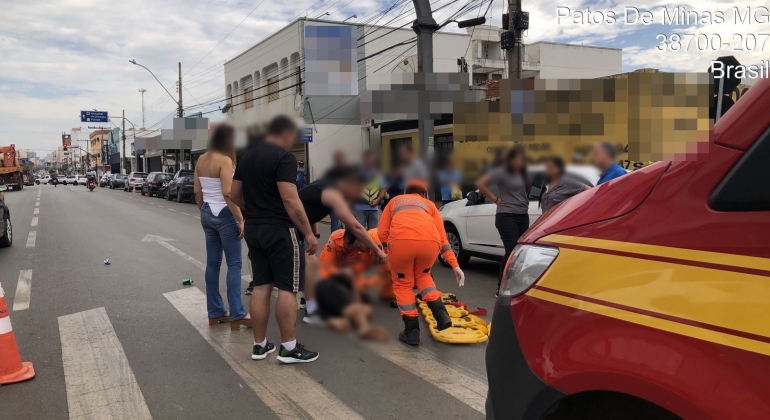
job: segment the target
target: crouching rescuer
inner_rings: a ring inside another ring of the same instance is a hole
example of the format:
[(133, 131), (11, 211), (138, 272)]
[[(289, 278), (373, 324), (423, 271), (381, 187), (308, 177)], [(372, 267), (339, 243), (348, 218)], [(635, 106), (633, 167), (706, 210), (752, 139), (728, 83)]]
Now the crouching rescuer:
[(440, 252), (453, 269), (456, 279), (461, 286), (464, 284), (464, 275), (448, 242), (440, 213), (434, 204), (426, 198), (428, 185), (422, 179), (414, 179), (408, 182), (404, 195), (398, 196), (390, 201), (383, 212), (378, 230), (381, 243), (387, 244), (394, 292), (401, 313), (405, 328), (399, 335), (400, 340), (410, 345), (418, 345), (420, 338), (417, 304), (413, 289), (414, 285), (430, 309), (440, 331), (452, 327), (452, 322), (441, 299), (442, 294), (437, 288), (431, 274), (431, 269)]

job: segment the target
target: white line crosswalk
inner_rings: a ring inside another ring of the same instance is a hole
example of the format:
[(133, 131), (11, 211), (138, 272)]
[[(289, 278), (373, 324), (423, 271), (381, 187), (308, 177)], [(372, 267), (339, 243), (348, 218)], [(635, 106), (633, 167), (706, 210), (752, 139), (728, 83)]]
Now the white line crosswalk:
[(69, 415), (70, 420), (90, 419), (111, 420), (148, 420), (152, 418), (144, 397), (104, 307), (64, 316), (58, 318)]
[[(176, 308), (215, 349), (220, 355), (241, 377), (258, 396), (269, 407), (282, 419), (296, 419), (309, 417), (315, 419), (364, 419), (360, 415), (341, 401), (311, 377), (292, 366), (282, 366), (272, 357), (256, 363), (250, 359), (250, 351), (253, 340), (252, 334), (230, 334), (229, 330), (218, 328), (209, 328), (206, 319), (202, 314), (201, 309), (206, 307), (206, 295), (197, 288), (190, 288), (163, 294)], [(281, 390), (301, 390), (301, 392), (285, 392)]]

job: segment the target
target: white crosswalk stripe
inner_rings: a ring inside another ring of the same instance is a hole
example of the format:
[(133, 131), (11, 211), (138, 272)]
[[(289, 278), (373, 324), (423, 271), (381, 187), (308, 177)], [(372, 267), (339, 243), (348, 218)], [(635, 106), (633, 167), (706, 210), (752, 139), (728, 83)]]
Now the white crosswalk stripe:
[[(210, 328), (205, 317), (206, 295), (197, 288), (189, 288), (163, 294), (177, 309), (182, 314), (259, 397), (280, 419), (298, 419), (302, 418), (325, 419), (362, 419), (363, 417), (346, 405), (307, 374), (293, 366), (281, 366), (273, 356), (261, 361), (251, 361), (250, 353), (254, 337), (249, 333), (232, 333), (226, 328)], [(281, 390), (295, 390), (286, 392)]]
[(428, 382), (481, 413), (485, 414), (485, 404), (488, 387), (487, 381), (474, 373), (435, 354), (423, 348), (411, 348), (397, 341), (393, 341), (386, 343), (371, 343), (370, 348), (386, 359)]
[(58, 318), (69, 415), (70, 420), (90, 419), (111, 420), (143, 420), (152, 418), (143, 395), (105, 309), (99, 308), (64, 316)]

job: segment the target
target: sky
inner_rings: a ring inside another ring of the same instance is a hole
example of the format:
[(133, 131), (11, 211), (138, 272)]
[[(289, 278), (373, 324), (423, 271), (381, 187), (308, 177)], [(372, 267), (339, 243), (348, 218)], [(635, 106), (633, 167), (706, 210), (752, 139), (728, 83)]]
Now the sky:
[[(146, 70), (128, 62), (132, 59), (149, 68), (172, 94), (176, 97), (177, 63), (182, 62), (184, 106), (207, 102), (224, 96), (223, 63), (271, 34), (299, 16), (317, 17), (329, 11), (325, 19), (342, 20), (356, 14), (349, 22), (362, 22), (398, 3), (391, 13), (378, 21), (384, 23), (404, 10), (403, 16), (392, 23), (397, 26), (415, 18), (409, 0), (295, 0), (291, 1), (265, 0), (234, 1), (228, 0), (134, 0), (129, 2), (113, 0), (28, 0), (24, 2), (5, 0), (0, 5), (0, 144), (16, 144), (17, 149), (34, 150), (42, 157), (61, 144), (61, 133), (83, 126), (82, 134), (73, 133), (73, 143), (87, 138), (87, 124), (79, 122), (80, 111), (97, 109), (119, 117), (125, 109), (128, 127), (142, 128), (142, 97), (138, 89), (147, 89), (144, 97), (146, 127), (155, 128), (175, 112), (176, 104)], [(770, 58), (770, 42), (766, 36), (770, 29), (765, 1), (705, 1), (683, 0), (678, 3), (657, 0), (615, 1), (523, 0), (523, 9), (530, 13), (530, 29), (526, 34), (525, 43), (541, 41), (566, 42), (623, 49), (623, 71), (645, 68), (686, 72), (705, 71), (716, 56), (735, 55), (742, 64), (756, 64)], [(701, 17), (723, 12), (724, 23), (700, 21), (687, 24), (665, 24), (663, 10), (674, 11), (676, 7), (695, 12)], [(659, 34), (691, 34), (688, 50), (671, 51), (673, 44), (661, 52)], [(625, 24), (626, 7), (652, 12), (652, 24)], [(437, 15), (488, 0), (432, 0), (433, 8), (449, 5)], [(506, 0), (495, 0), (488, 15), (492, 24), (499, 26)], [(733, 7), (738, 7), (742, 16), (748, 6), (756, 19), (749, 23), (735, 22)], [(698, 42), (721, 39), (724, 44), (720, 50), (699, 51)], [(743, 51), (729, 51), (742, 38)], [(615, 12), (616, 22), (608, 23), (606, 18), (610, 11)], [(218, 106), (207, 106), (203, 111), (215, 111)], [(446, 30), (461, 32), (452, 24)], [(590, 24), (589, 17), (602, 23)], [(114, 124), (121, 124), (121, 119), (112, 119)], [(474, 11), (465, 18), (476, 17)], [(222, 115), (216, 111), (208, 116)]]

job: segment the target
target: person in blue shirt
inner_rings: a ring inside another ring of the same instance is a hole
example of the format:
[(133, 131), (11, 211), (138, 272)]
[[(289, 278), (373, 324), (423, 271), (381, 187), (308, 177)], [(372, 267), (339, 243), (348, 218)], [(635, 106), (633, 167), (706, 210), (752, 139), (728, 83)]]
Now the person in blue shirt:
[(591, 159), (592, 165), (596, 167), (602, 173), (597, 183), (599, 185), (626, 174), (626, 170), (616, 163), (617, 149), (611, 144), (607, 142), (601, 142), (594, 145), (591, 155)]
[(297, 173), (297, 177), (296, 181), (297, 185), (297, 189), (299, 189), (303, 188), (306, 184), (306, 172), (305, 165), (303, 161), (299, 161), (298, 164)]
[(442, 204), (446, 204), (453, 201), (452, 196), (452, 189), (453, 185), (459, 187), (461, 180), (461, 175), (454, 167), (452, 161), (448, 159), (444, 165), (443, 169), (438, 174), (438, 181), (440, 185), (441, 196)]

